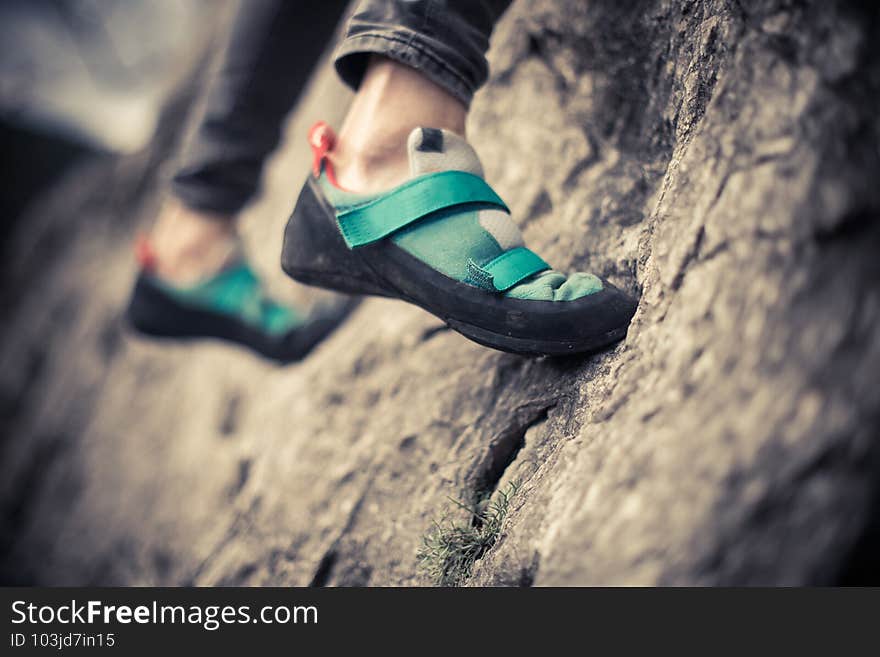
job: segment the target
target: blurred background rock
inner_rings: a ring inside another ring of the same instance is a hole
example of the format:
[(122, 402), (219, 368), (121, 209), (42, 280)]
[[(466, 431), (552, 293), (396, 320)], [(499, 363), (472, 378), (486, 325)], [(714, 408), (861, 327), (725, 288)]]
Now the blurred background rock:
[(7, 0), (0, 5), (0, 137), (3, 141), (3, 214), (6, 228), (34, 195), (76, 159), (93, 152), (133, 153), (146, 148), (155, 135), (162, 110), (205, 52), (213, 31), (229, 3), (207, 0), (184, 2), (177, 0), (140, 1), (84, 0)]

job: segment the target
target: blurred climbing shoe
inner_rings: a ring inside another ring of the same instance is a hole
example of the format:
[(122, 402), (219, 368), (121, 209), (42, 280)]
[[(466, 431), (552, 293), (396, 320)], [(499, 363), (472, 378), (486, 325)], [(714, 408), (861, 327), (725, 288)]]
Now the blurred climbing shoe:
[(319, 122), (309, 134), (314, 156), (313, 172), (305, 183), (285, 231), (281, 265), (289, 275), (300, 282), (350, 293), (371, 294), (401, 299), (422, 307), (465, 336), (485, 346), (516, 353), (536, 355), (560, 355), (594, 351), (622, 339), (637, 306), (634, 300), (606, 281), (590, 273), (561, 274), (525, 246), (505, 204), (484, 180), (482, 167), (474, 149), (461, 137), (444, 129), (415, 128), (407, 142), (411, 179), (386, 193), (367, 195), (348, 192), (337, 186), (329, 157), (336, 139), (328, 126)]
[(351, 301), (317, 309), (307, 314), (272, 300), (265, 295), (258, 277), (243, 258), (238, 258), (215, 275), (193, 285), (185, 286), (170, 283), (158, 277), (153, 270), (154, 258), (146, 241), (140, 240), (137, 251), (141, 269), (136, 281), (126, 314), (132, 327), (143, 334), (159, 337), (180, 338), (216, 338), (243, 345), (268, 358), (284, 362), (291, 362), (302, 358), (319, 342), (338, 326), (354, 305)]

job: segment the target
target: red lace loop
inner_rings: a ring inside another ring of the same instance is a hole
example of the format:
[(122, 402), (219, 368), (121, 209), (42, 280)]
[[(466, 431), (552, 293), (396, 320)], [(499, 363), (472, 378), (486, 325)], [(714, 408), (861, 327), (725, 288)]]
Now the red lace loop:
[(328, 152), (332, 150), (335, 145), (336, 137), (332, 129), (325, 121), (320, 121), (313, 125), (308, 134), (308, 140), (313, 152), (313, 174), (318, 177), (321, 172), (321, 167), (327, 157)]
[(151, 271), (155, 270), (157, 259), (154, 249), (145, 235), (139, 235), (136, 239), (134, 247), (135, 255), (136, 260), (143, 270), (147, 271)]

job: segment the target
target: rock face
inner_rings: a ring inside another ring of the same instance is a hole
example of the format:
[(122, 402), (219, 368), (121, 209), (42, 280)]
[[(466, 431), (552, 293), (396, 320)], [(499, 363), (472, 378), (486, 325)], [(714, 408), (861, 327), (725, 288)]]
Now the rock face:
[[(880, 508), (880, 285), (880, 140), (880, 61), (871, 47), (880, 35), (877, 19), (846, 3), (765, 1), (537, 1), (516, 3), (497, 28), (491, 57), (493, 79), (475, 102), (469, 128), (492, 184), (508, 200), (532, 247), (558, 268), (594, 270), (641, 296), (627, 340), (608, 352), (575, 360), (528, 359), (490, 351), (468, 342), (420, 310), (387, 300), (367, 299), (343, 328), (300, 365), (279, 369), (222, 345), (160, 345), (127, 336), (116, 319), (133, 275), (127, 241), (154, 208), (155, 186), (140, 183), (169, 146), (138, 157), (90, 162), (57, 186), (12, 243), (6, 294), (14, 310), (3, 326), (3, 574), (6, 581), (52, 584), (418, 585), (439, 582), (472, 585), (681, 584), (815, 584), (877, 581)], [(290, 124), (295, 138), (271, 169), (266, 197), (252, 209), (247, 228), (261, 263), (276, 273), (281, 228), (305, 168), (304, 129), (316, 117), (338, 121), (346, 96), (327, 70), (321, 74)], [(451, 538), (453, 523), (466, 530), (467, 558)]]

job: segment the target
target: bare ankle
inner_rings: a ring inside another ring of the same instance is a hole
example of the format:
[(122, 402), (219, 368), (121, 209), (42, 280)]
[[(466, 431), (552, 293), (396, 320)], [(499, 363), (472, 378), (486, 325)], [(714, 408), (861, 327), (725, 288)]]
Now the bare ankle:
[(447, 91), (414, 69), (382, 57), (374, 57), (341, 129), (332, 161), (339, 184), (344, 188), (362, 192), (382, 191), (401, 183), (409, 177), (409, 166), (406, 148), (407, 137), (414, 128), (421, 126), (443, 128), (464, 135), (467, 110), (463, 103)]
[(158, 275), (171, 281), (183, 283), (195, 282), (219, 271), (230, 259), (238, 247), (237, 233), (233, 219), (225, 216), (208, 214), (191, 209), (174, 200), (169, 200), (162, 209), (150, 236), (150, 243), (155, 256), (155, 270)]
[(394, 187), (405, 181), (409, 176), (409, 166), (405, 148), (403, 154), (377, 152), (351, 153), (345, 152), (345, 157), (339, 157), (335, 153), (331, 159), (338, 184), (346, 190), (363, 193), (370, 193), (383, 191)]

